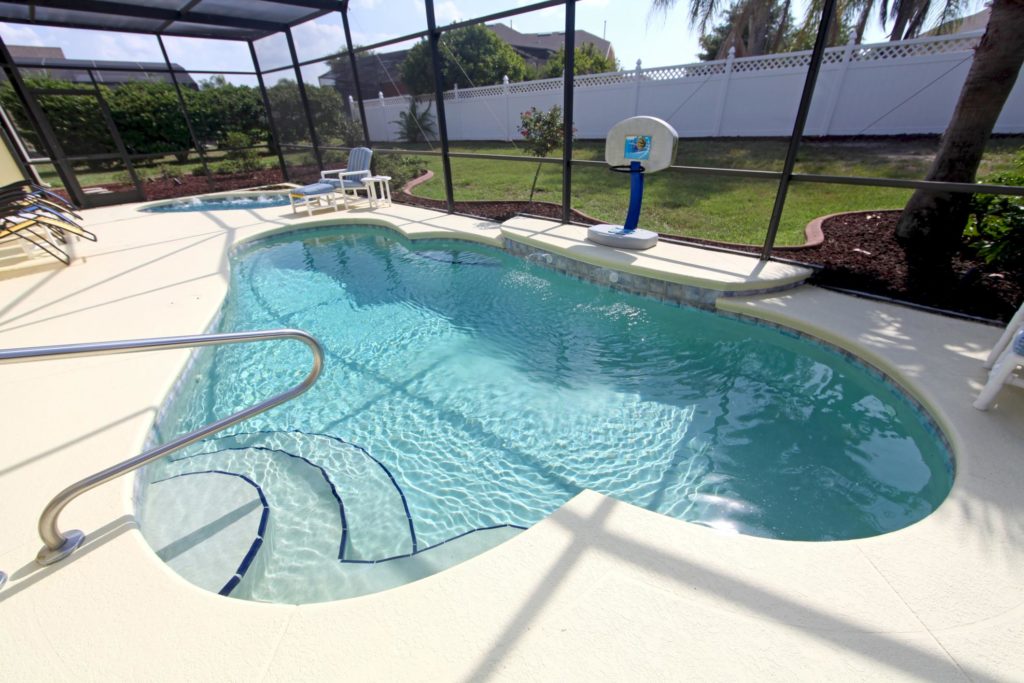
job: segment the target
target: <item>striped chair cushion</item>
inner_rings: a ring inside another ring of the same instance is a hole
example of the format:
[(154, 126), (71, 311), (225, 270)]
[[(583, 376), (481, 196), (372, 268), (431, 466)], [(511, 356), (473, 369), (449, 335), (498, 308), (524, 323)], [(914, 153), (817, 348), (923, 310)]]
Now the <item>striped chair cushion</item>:
[(294, 197), (305, 196), (309, 196), (333, 192), (337, 187), (329, 183), (314, 183), (290, 190), (289, 194)]
[(351, 189), (354, 188), (361, 188), (364, 186), (359, 178), (365, 177), (367, 176), (357, 176), (356, 179), (348, 178), (343, 179), (333, 178), (323, 178), (324, 182), (329, 184), (336, 189), (343, 187)]

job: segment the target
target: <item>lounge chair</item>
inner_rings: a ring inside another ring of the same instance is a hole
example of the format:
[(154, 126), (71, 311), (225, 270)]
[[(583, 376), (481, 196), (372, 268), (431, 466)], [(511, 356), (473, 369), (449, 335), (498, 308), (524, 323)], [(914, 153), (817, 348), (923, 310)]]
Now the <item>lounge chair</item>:
[(369, 186), (361, 181), (371, 176), (371, 164), (373, 152), (367, 147), (356, 147), (350, 150), (347, 168), (321, 171), (321, 182), (330, 184), (341, 191), (346, 208), (350, 191), (352, 199), (358, 199), (358, 192), (365, 192), (369, 201), (370, 195)]
[(65, 199), (39, 186), (21, 181), (0, 188), (0, 241), (7, 243), (12, 242), (12, 238), (20, 238), (26, 254), (34, 255), (35, 250), (40, 250), (67, 264), (72, 260), (66, 249), (72, 235), (95, 241), (97, 237), (74, 221), (81, 218)]
[(985, 410), (990, 406), (1001, 389), (1006, 384), (1024, 387), (1024, 378), (1016, 376), (1016, 371), (1024, 365), (1024, 305), (1022, 305), (1013, 318), (985, 361), (984, 367), (990, 369), (988, 381), (974, 403), (974, 407), (980, 410)]
[(324, 201), (337, 212), (337, 201), (336, 197), (337, 187), (330, 183), (318, 182), (289, 190), (288, 196), (294, 214), (298, 208), (304, 207), (307, 211), (308, 215), (312, 215), (313, 205), (322, 206)]

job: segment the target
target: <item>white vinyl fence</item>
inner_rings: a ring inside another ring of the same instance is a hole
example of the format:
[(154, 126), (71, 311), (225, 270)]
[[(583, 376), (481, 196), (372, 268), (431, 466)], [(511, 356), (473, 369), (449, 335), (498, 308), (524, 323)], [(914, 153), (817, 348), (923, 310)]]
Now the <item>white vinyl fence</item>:
[[(637, 64), (636, 70), (580, 76), (575, 79), (575, 122), (579, 139), (602, 139), (615, 122), (633, 115), (652, 115), (668, 120), (683, 137), (790, 136), (811, 52), (796, 52), (647, 69)], [(805, 132), (809, 135), (888, 135), (942, 133), (948, 124), (982, 32), (868, 45), (847, 45), (826, 50)], [(512, 83), (448, 91), (444, 96), (450, 140), (519, 140), (519, 114), (533, 106), (543, 110), (562, 103), (562, 78)], [(398, 140), (398, 113), (408, 108), (408, 97), (380, 98), (364, 102), (371, 138), (377, 142)], [(1024, 133), (1024, 86), (1019, 79), (994, 129), (998, 133)]]

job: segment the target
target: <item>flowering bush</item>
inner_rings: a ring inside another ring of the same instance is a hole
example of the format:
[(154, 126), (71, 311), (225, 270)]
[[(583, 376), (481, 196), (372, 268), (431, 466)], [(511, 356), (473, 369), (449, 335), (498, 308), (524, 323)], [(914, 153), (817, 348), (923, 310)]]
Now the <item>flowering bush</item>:
[(559, 147), (562, 141), (563, 116), (561, 108), (556, 105), (546, 112), (533, 107), (526, 111), (521, 113), (520, 133), (525, 140), (528, 151), (533, 155), (539, 157), (544, 157)]
[[(521, 113), (520, 133), (525, 141), (527, 149), (531, 154), (539, 158), (545, 157), (551, 152), (557, 149), (562, 144), (563, 128), (562, 109), (556, 105), (545, 112), (533, 107), (529, 110)], [(536, 188), (537, 181), (541, 167), (539, 162), (531, 187), (530, 201), (532, 201)], [(575, 127), (572, 134), (575, 135)]]

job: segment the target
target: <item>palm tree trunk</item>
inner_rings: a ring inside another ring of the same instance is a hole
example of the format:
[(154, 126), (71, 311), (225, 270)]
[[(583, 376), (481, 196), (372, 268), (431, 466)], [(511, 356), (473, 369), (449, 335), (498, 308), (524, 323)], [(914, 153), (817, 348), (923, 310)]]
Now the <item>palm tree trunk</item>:
[[(992, 0), (990, 18), (963, 87), (949, 126), (943, 136), (936, 157), (925, 179), (952, 182), (973, 182), (988, 140), (1006, 100), (1016, 81), (1024, 59), (1024, 0)], [(968, 215), (969, 194), (916, 190), (906, 206), (896, 228), (896, 236), (906, 253), (912, 269), (920, 277), (949, 266), (951, 256), (959, 246)]]
[(915, 3), (910, 0), (902, 0), (902, 2), (897, 2), (894, 6), (892, 14), (893, 23), (893, 27), (889, 40), (898, 41), (905, 39), (906, 26), (909, 23), (915, 9)]
[(856, 25), (854, 34), (855, 38), (854, 42), (858, 45), (862, 43), (864, 33), (866, 29), (866, 24), (869, 18), (872, 7), (871, 3), (866, 3), (861, 10)]

